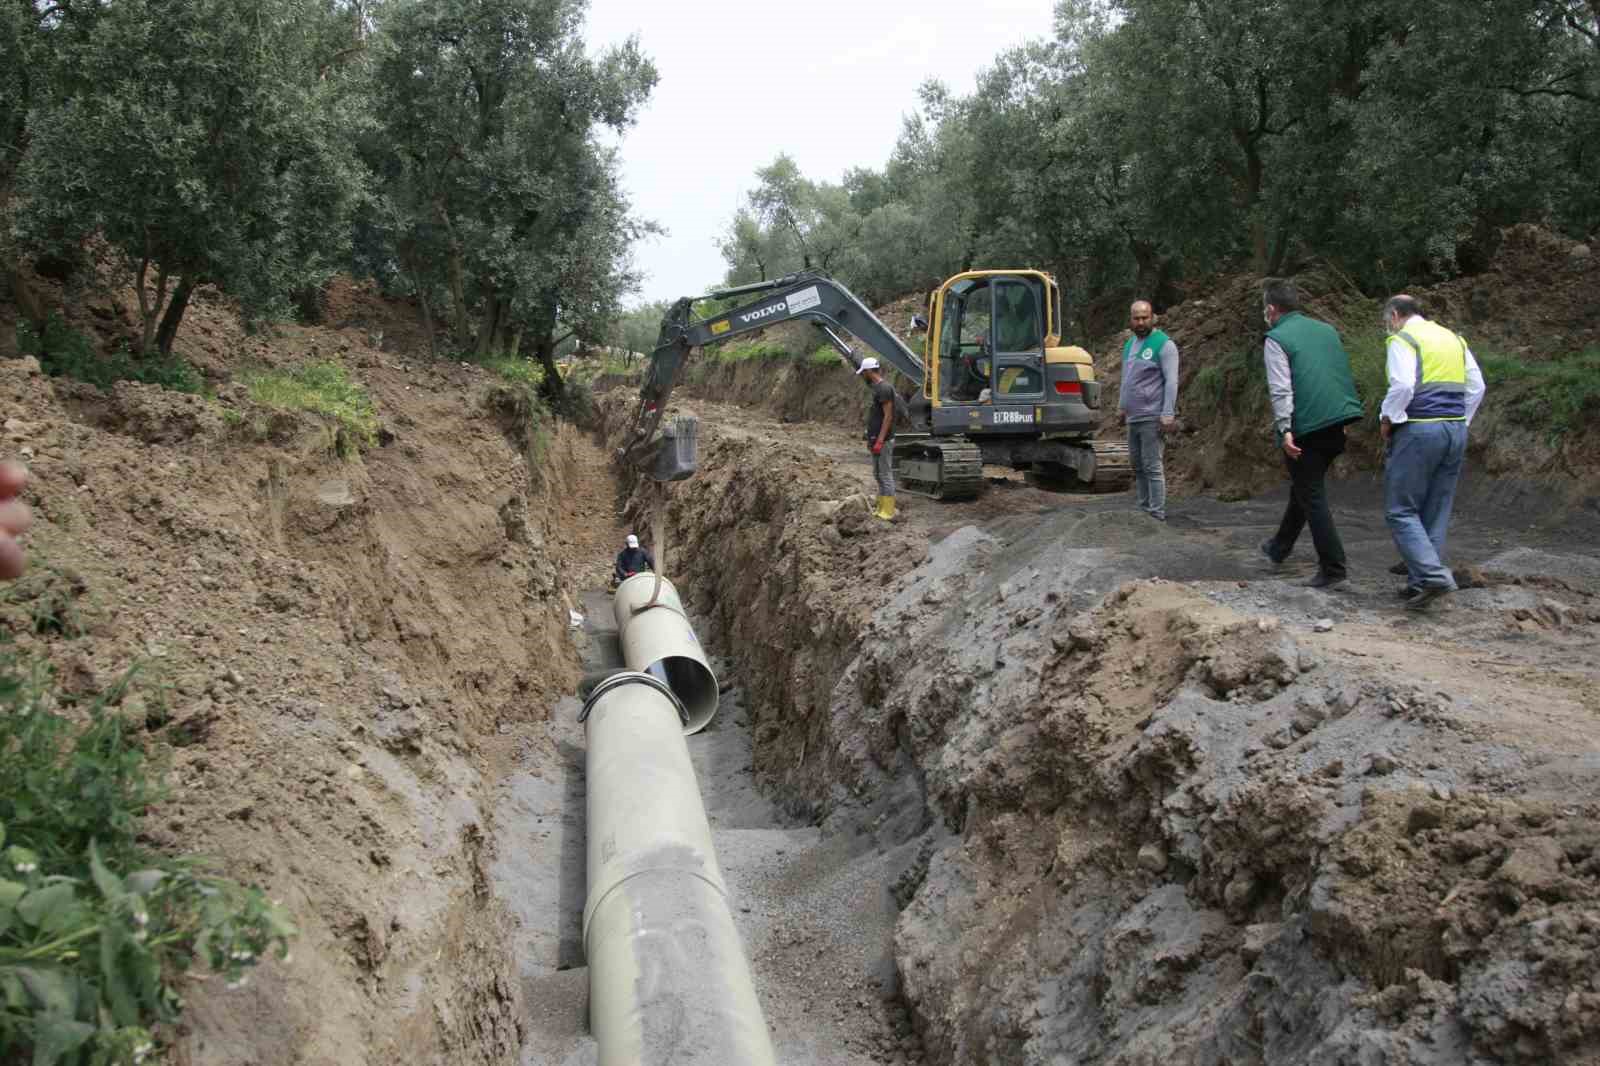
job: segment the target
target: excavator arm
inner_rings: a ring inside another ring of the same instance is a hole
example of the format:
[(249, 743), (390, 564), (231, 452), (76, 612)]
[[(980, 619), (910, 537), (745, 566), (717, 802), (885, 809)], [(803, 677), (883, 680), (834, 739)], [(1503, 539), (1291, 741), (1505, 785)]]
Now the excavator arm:
[(681, 480), (695, 473), (694, 425), (683, 420), (662, 430), (661, 423), (676, 381), (691, 349), (716, 344), (793, 319), (811, 320), (853, 368), (861, 361), (841, 333), (847, 330), (920, 388), (926, 371), (921, 360), (844, 286), (821, 272), (807, 271), (764, 282), (713, 291), (708, 297), (719, 300), (755, 297), (729, 311), (699, 320), (693, 314), (694, 298), (681, 298), (671, 306), (662, 324), (622, 454), (624, 459), (643, 467), (657, 481)]

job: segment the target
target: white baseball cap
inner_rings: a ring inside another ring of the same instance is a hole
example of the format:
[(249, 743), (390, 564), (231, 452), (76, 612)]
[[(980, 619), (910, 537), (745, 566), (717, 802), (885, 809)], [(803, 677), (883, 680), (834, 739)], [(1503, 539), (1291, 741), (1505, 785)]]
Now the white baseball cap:
[(625, 543), (627, 548), (639, 548), (639, 542), (637, 536), (629, 533), (626, 538)]
[(858, 375), (868, 370), (876, 370), (880, 369), (880, 365), (879, 360), (871, 356), (863, 358), (855, 373)]

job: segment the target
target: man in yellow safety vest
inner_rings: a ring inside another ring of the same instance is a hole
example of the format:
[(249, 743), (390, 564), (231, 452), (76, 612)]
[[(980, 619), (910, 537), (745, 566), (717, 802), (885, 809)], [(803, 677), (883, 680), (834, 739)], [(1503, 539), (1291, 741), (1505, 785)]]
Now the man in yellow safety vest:
[(1442, 561), (1453, 501), (1465, 456), (1468, 426), (1485, 394), (1483, 376), (1465, 340), (1448, 329), (1423, 317), (1420, 302), (1408, 295), (1396, 295), (1387, 301), (1381, 314), (1386, 331), (1388, 391), (1382, 404), (1380, 430), (1388, 451), (1385, 462), (1385, 506), (1387, 523), (1406, 568), (1408, 584), (1400, 591), (1408, 609), (1421, 610), (1456, 587), (1452, 572)]

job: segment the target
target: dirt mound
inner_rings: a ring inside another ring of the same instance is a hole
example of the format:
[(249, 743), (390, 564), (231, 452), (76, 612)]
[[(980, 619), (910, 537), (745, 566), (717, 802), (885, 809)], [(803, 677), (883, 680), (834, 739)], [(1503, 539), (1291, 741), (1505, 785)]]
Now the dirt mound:
[(568, 639), (567, 576), (592, 565), (593, 545), (568, 543), (555, 529), (564, 502), (589, 488), (571, 482), (571, 429), (548, 433), (541, 455), (525, 455), (481, 406), (492, 382), (482, 370), (447, 366), (405, 369), (378, 354), (355, 325), (343, 332), (293, 327), (250, 339), (222, 304), (201, 300), (185, 327), (193, 356), (221, 381), (244, 359), (282, 365), (310, 358), (340, 358), (373, 395), (387, 445), (346, 461), (331, 451), (328, 427), (314, 416), (257, 409), (237, 386), (206, 399), (124, 381), (108, 392), (40, 374), (33, 360), (0, 360), (0, 404), (8, 411), (6, 449), (21, 451), (32, 469), (32, 574), (0, 602), (0, 623), (22, 647), (48, 657), (69, 686), (106, 687), (136, 662), (145, 666), (120, 711), (141, 726), (147, 745), (170, 758), (170, 796), (146, 821), (151, 845), (215, 856), (230, 875), (266, 886), (301, 928), (289, 963), (265, 963), (244, 990), (194, 983), (174, 1059), (181, 1062), (383, 1061), (420, 1054), (454, 1062), (509, 1062), (518, 1054), (524, 1007), (504, 914), (483, 887), (494, 840), (493, 787), (505, 764), (542, 737), (542, 716), (577, 676)]

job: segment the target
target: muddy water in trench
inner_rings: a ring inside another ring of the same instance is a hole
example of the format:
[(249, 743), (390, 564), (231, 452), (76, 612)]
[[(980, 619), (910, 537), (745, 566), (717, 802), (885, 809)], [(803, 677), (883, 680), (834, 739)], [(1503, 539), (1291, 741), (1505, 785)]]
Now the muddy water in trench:
[[(779, 1060), (785, 1066), (921, 1062), (901, 1005), (891, 955), (896, 908), (888, 887), (912, 860), (911, 844), (884, 850), (863, 845), (861, 836), (845, 833), (825, 836), (815, 827), (793, 823), (757, 788), (752, 773), (752, 743), (739, 680), (718, 669), (724, 693), (716, 720), (688, 742), (735, 918)], [(597, 1061), (597, 1049), (587, 1029), (588, 978), (581, 940), (581, 917), (585, 899), (585, 740), (575, 696), (553, 707), (546, 729), (556, 757), (512, 775), (501, 788), (497, 813), (498, 855), (492, 870), (494, 890), (520, 923), (515, 953), (528, 1007), (522, 1061), (527, 1066), (583, 1066)], [(609, 593), (589, 592), (582, 597), (583, 625), (573, 631), (586, 671), (622, 666)]]

